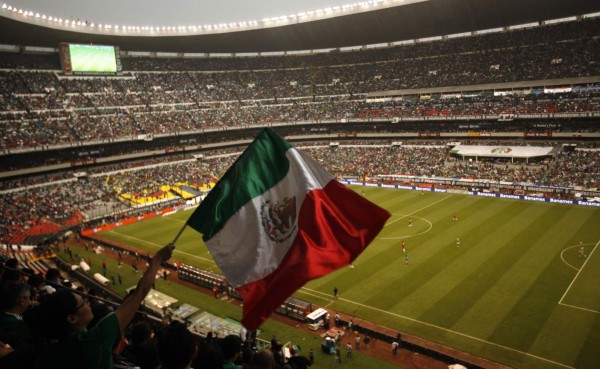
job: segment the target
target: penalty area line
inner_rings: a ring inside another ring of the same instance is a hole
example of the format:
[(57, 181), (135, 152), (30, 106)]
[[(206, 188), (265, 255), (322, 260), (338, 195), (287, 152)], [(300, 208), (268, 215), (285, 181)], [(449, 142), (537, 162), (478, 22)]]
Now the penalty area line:
[[(563, 301), (565, 297), (579, 276), (581, 272), (585, 267), (587, 263), (588, 262), (600, 243), (600, 241), (598, 241), (590, 253), (586, 258), (586, 259), (581, 267), (565, 291), (558, 303), (558, 304), (575, 308), (575, 306), (570, 305), (563, 303)], [(579, 309), (584, 310), (589, 310), (584, 308), (579, 308)]]

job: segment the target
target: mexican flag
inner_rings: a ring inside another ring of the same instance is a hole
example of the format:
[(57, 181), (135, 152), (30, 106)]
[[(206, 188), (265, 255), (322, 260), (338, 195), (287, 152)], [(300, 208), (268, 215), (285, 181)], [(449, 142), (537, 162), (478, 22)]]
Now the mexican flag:
[(270, 129), (264, 129), (230, 168), (187, 221), (187, 225), (200, 232), (215, 261), (228, 281), (243, 297), (243, 326), (249, 330), (254, 330), (292, 294), (310, 280), (320, 277), (349, 264), (359, 255), (381, 230), (390, 214), (338, 182), (318, 163), (293, 147)]

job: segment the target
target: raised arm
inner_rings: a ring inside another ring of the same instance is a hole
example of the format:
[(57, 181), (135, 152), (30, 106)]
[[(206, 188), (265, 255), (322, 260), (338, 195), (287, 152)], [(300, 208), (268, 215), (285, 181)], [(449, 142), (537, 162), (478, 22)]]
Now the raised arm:
[(121, 334), (133, 318), (140, 305), (152, 287), (155, 279), (155, 276), (163, 261), (169, 260), (175, 247), (173, 244), (168, 244), (158, 251), (151, 260), (148, 267), (140, 279), (134, 292), (122, 302), (115, 312), (121, 332)]

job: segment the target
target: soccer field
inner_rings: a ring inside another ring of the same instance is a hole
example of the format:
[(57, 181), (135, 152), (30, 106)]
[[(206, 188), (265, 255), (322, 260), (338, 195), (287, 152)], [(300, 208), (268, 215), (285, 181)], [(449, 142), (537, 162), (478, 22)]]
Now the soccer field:
[[(326, 307), (331, 311), (342, 311), (362, 319), (375, 322), (517, 368), (597, 368), (600, 361), (600, 244), (600, 208), (491, 198), (368, 187), (364, 189), (367, 198), (389, 210), (392, 216), (378, 237), (354, 263), (355, 268), (344, 268), (308, 284), (296, 293), (296, 297)], [(161, 217), (104, 232), (100, 236), (153, 252), (173, 239), (193, 211), (181, 211), (173, 215)], [(177, 243), (173, 258), (201, 268), (218, 271), (199, 234), (187, 228)], [(331, 294), (334, 287), (338, 287), (340, 299), (334, 301)], [(579, 256), (580, 242), (584, 245), (586, 257)], [(406, 242), (407, 264), (400, 244)], [(459, 220), (451, 219), (454, 212)], [(460, 237), (460, 248), (455, 242)]]

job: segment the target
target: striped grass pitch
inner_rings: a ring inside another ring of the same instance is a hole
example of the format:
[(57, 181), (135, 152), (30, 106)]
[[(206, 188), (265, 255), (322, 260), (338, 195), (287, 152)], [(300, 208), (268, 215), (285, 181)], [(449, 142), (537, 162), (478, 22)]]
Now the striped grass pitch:
[[(412, 334), (516, 368), (597, 368), (600, 360), (600, 249), (600, 208), (477, 197), (473, 196), (387, 189), (369, 187), (364, 189), (367, 198), (389, 210), (392, 216), (378, 237), (354, 263), (354, 268), (344, 268), (307, 284), (295, 296), (335, 311), (340, 311), (402, 331)], [(171, 241), (193, 211), (189, 210), (104, 232), (101, 236), (154, 252), (161, 246)], [(173, 259), (219, 273), (198, 232), (187, 228), (177, 243)], [(334, 287), (339, 289), (340, 298), (334, 301), (331, 294)], [(408, 265), (400, 244), (406, 242)], [(579, 256), (580, 241), (587, 257)], [(459, 220), (451, 219), (455, 213)]]

